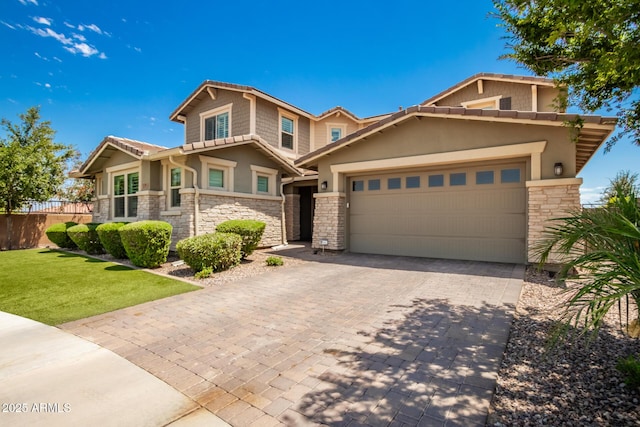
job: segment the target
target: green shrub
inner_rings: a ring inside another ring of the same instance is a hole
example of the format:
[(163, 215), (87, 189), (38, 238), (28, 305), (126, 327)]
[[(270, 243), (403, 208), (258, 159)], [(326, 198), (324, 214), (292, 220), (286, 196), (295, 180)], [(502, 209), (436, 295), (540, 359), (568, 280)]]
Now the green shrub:
[(127, 258), (127, 255), (121, 240), (119, 232), (120, 228), (129, 223), (125, 222), (114, 222), (110, 223), (105, 223), (100, 225), (96, 228), (100, 241), (106, 252), (113, 256), (114, 258), (123, 259)]
[(181, 259), (197, 272), (202, 271), (209, 267), (214, 272), (226, 270), (240, 263), (241, 257), (242, 238), (238, 234), (217, 232), (208, 234), (191, 237), (182, 240), (177, 243), (176, 249)]
[(76, 222), (66, 222), (64, 223), (60, 223), (54, 224), (47, 228), (45, 232), (48, 239), (61, 248), (74, 249), (78, 247), (71, 239), (67, 233), (67, 229), (76, 225)]
[(624, 381), (626, 385), (630, 388), (635, 389), (640, 389), (640, 359), (631, 355), (625, 359), (620, 359), (617, 364), (616, 368), (624, 377)]
[(212, 267), (205, 267), (205, 268), (195, 274), (195, 278), (198, 279), (203, 279), (208, 278), (213, 274), (213, 270)]
[(128, 257), (134, 265), (146, 268), (154, 268), (159, 266), (166, 261), (171, 243), (172, 225), (166, 222), (162, 221), (145, 220), (127, 224), (123, 226), (119, 229), (119, 234), (124, 248)]
[(269, 266), (282, 266), (284, 263), (283, 259), (281, 257), (273, 256), (269, 256), (266, 260), (266, 265)]
[(103, 254), (104, 250), (97, 233), (96, 229), (101, 223), (89, 223), (87, 224), (78, 224), (67, 229), (67, 233), (73, 242), (82, 250), (88, 254)]
[(226, 233), (234, 233), (240, 235), (242, 238), (242, 257), (243, 259), (252, 254), (257, 247), (264, 232), (266, 225), (264, 222), (253, 220), (230, 220), (220, 224), (216, 227), (216, 231)]

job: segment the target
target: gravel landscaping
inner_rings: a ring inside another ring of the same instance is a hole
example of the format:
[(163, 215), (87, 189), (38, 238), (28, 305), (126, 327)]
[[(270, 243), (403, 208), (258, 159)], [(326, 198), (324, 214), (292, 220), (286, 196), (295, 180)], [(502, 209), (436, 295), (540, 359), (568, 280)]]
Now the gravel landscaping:
[(617, 313), (609, 313), (607, 324), (598, 337), (588, 348), (581, 342), (569, 342), (559, 345), (555, 352), (545, 352), (548, 334), (561, 311), (557, 305), (567, 295), (562, 295), (563, 288), (545, 273), (539, 273), (531, 268), (527, 271), (527, 276), (517, 308), (509, 340), (501, 366), (488, 424), (494, 426), (640, 426), (639, 393), (624, 386), (622, 375), (614, 368), (618, 360), (631, 354), (640, 355), (640, 341), (626, 336), (620, 330)]

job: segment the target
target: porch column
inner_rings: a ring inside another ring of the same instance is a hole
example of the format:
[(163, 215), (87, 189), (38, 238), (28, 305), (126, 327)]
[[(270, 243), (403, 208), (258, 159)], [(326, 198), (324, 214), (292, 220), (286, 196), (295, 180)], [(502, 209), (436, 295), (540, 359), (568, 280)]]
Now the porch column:
[[(554, 219), (564, 217), (581, 208), (579, 188), (582, 183), (582, 178), (569, 178), (567, 179), (557, 179), (529, 181), (526, 183), (528, 204), (527, 251), (527, 261), (531, 263), (539, 263), (539, 257), (534, 253), (533, 248), (544, 236), (544, 229), (554, 224)], [(558, 253), (551, 253), (548, 260), (549, 263), (562, 263), (562, 255)]]
[(325, 249), (334, 250), (344, 250), (346, 246), (346, 197), (345, 193), (335, 192), (329, 193), (314, 193), (315, 205), (312, 248), (322, 249), (321, 241), (326, 240), (328, 244), (324, 246)]

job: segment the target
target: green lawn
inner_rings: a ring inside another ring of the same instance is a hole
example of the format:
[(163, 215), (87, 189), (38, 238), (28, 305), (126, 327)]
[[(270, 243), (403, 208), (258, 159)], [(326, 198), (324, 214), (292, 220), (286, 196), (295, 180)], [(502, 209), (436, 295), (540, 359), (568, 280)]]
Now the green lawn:
[(36, 320), (51, 325), (55, 325), (182, 293), (200, 289), (196, 286), (116, 264), (74, 254), (40, 249), (28, 250), (0, 251), (0, 310)]

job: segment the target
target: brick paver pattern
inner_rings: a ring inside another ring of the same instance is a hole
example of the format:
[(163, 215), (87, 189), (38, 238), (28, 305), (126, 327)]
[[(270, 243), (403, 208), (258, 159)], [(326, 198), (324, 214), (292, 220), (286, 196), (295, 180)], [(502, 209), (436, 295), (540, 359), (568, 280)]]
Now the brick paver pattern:
[(62, 328), (112, 350), (181, 391), (233, 426), (319, 425), (420, 426), (484, 425), (524, 273), (522, 266), (488, 263), (345, 254), (336, 256), (316, 255), (317, 261), (261, 275), (62, 325)]

